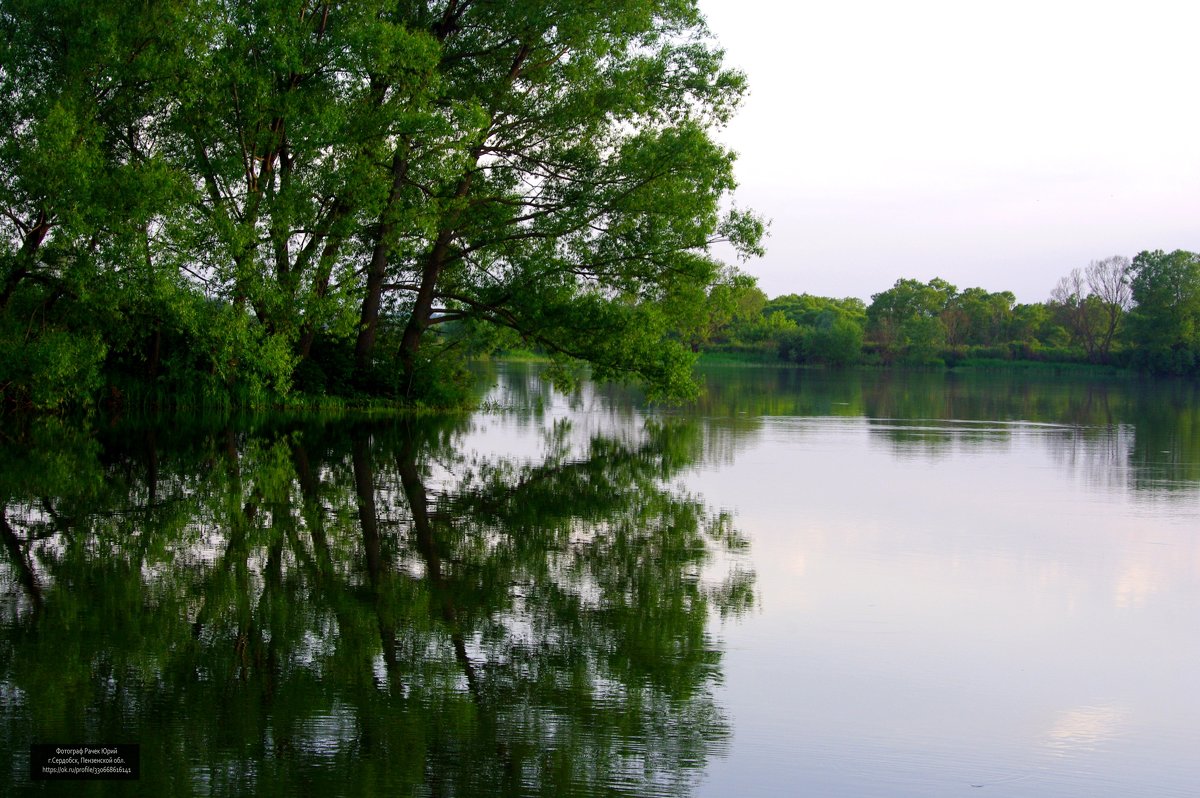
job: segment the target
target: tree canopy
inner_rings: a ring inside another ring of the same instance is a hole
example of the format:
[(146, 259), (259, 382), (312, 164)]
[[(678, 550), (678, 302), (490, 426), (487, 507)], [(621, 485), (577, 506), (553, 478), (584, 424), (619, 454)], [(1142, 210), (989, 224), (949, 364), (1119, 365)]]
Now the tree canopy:
[(1179, 374), (1194, 372), (1200, 361), (1200, 254), (1179, 250), (1169, 253), (1158, 250), (1139, 253), (1130, 266), (1130, 288), (1135, 306), (1130, 319), (1131, 336), (1147, 366), (1153, 370)]
[(725, 278), (709, 246), (730, 241), (743, 256), (758, 252), (764, 225), (754, 214), (730, 208), (733, 155), (711, 136), (729, 118), (746, 89), (743, 76), (726, 68), (693, 0), (622, 0), (618, 2), (297, 2), (93, 3), (2, 0), (0, 4), (0, 212), (0, 375), (7, 398), (50, 406), (120, 378), (259, 395), (352, 386), (418, 397), (437, 393), (459, 330), (501, 327), (551, 352), (590, 362), (601, 376), (639, 376), (661, 395), (683, 396), (693, 389), (686, 331), (697, 329), (711, 287)]

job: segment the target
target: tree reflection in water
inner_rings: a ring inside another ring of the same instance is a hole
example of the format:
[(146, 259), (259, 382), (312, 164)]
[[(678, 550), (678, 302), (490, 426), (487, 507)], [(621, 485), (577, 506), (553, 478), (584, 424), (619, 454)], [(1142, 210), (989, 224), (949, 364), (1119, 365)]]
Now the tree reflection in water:
[(1086, 375), (988, 372), (962, 374), (896, 370), (859, 370), (733, 369), (714, 367), (705, 372), (707, 390), (695, 412), (708, 418), (709, 460), (732, 462), (737, 453), (755, 445), (766, 417), (837, 419), (863, 425), (896, 456), (936, 459), (964, 449), (1006, 446), (1014, 434), (1037, 436), (1057, 461), (1079, 471), (1088, 482), (1100, 487), (1123, 485), (1145, 498), (1190, 501), (1200, 483), (1200, 382), (1179, 380), (1123, 378), (1091, 378)]
[(12, 768), (5, 778), (36, 793), (120, 792), (121, 783), (28, 782), (28, 745), (33, 742), (139, 742), (142, 753), (141, 791), (147, 794), (399, 794), (460, 795), (685, 794), (730, 730), (711, 692), (720, 678), (720, 651), (707, 631), (712, 612), (738, 613), (752, 601), (753, 574), (737, 567), (709, 580), (714, 554), (744, 546), (727, 519), (665, 483), (702, 453), (702, 434), (692, 422), (648, 423), (634, 444), (598, 437), (576, 452), (557, 434), (538, 463), (485, 457), (459, 450), (469, 419), (423, 419), (403, 422), (226, 427), (222, 432), (180, 429), (94, 437), (46, 420), (18, 433), (0, 474), (3, 497), (0, 640), (0, 749)]

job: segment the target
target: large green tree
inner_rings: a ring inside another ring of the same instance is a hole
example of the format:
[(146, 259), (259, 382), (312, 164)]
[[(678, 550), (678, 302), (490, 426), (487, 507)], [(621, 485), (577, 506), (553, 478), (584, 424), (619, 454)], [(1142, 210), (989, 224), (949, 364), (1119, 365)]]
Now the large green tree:
[(262, 346), (276, 354), (276, 370), (285, 376), (294, 362), (309, 355), (316, 333), (347, 337), (353, 329), (367, 239), (378, 235), (370, 225), (396, 224), (405, 211), (382, 206), (404, 200), (407, 212), (421, 212), (415, 198), (391, 190), (381, 174), (397, 139), (421, 135), (433, 145), (447, 135), (444, 125), (427, 108), (437, 60), (437, 43), (425, 32), (411, 29), (390, 1), (304, 4), (280, 0), (257, 0), (246, 3), (209, 3), (196, 6), (193, 24), (203, 32), (203, 43), (184, 74), (170, 119), (172, 157), (190, 177), (195, 189), (190, 213), (173, 218), (172, 240), (179, 244), (177, 266), (196, 276), (208, 294), (234, 307), (232, 324), (252, 327)]
[[(437, 387), (449, 328), (503, 327), (555, 353), (593, 363), (599, 376), (640, 376), (662, 395), (685, 395), (694, 389), (684, 340), (704, 316), (707, 294), (723, 273), (709, 245), (730, 240), (742, 254), (757, 253), (763, 225), (753, 214), (722, 210), (733, 187), (733, 154), (713, 141), (712, 130), (726, 121), (745, 90), (743, 76), (726, 70), (693, 0), (624, 0), (620, 2), (495, 2), (456, 0), (303, 3), (269, 0), (93, 4), (1, 0), (0, 202), (5, 226), (0, 261), (0, 312), (4, 315), (0, 386), (19, 382), (27, 396), (39, 370), (13, 354), (36, 337), (63, 344), (42, 360), (64, 359), (62, 386), (86, 371), (85, 392), (117, 368), (152, 379), (164, 372), (214, 388), (284, 393), (317, 348), (354, 365), (360, 385), (379, 386), (381, 375), (408, 395)], [(21, 328), (31, 315), (40, 321), (36, 336)]]
[(1015, 299), (1014, 295), (1007, 291), (993, 293), (978, 287), (972, 287), (952, 296), (939, 316), (945, 328), (947, 343), (951, 345), (973, 344), (990, 346), (1007, 340)]
[(800, 295), (790, 294), (771, 299), (766, 308), (766, 313), (785, 317), (794, 327), (778, 333), (779, 352), (782, 359), (839, 366), (855, 363), (861, 356), (866, 320), (866, 306), (857, 298), (835, 299), (804, 294)]
[(759, 332), (765, 325), (763, 316), (767, 298), (753, 277), (730, 268), (710, 287), (705, 303), (705, 313), (697, 319), (693, 329), (685, 336), (694, 352), (703, 346), (713, 343), (742, 342), (760, 337)]
[(1134, 258), (1130, 267), (1130, 282), (1134, 307), (1129, 320), (1129, 336), (1142, 366), (1153, 371), (1182, 374), (1194, 371), (1200, 358), (1200, 254), (1179, 250), (1168, 253), (1157, 250), (1141, 252)]
[(954, 286), (939, 278), (934, 278), (924, 285), (915, 279), (898, 279), (893, 287), (872, 296), (872, 303), (867, 307), (868, 333), (874, 339), (885, 359), (890, 360), (901, 355), (920, 362), (933, 358), (937, 350), (944, 344), (946, 331), (941, 316), (958, 292)]
[(152, 268), (150, 250), (163, 212), (173, 207), (183, 183), (157, 150), (158, 122), (170, 106), (170, 77), (183, 58), (182, 42), (170, 32), (183, 26), (181, 7), (172, 4), (3, 1), (0, 5), (0, 395), (19, 384), (26, 399), (44, 407), (86, 395), (100, 384), (103, 361), (113, 349), (139, 346), (150, 300), (163, 286)]
[[(382, 266), (386, 283), (373, 270), (364, 301), (356, 352), (360, 368), (368, 367), (380, 307), (405, 319), (399, 353), (407, 389), (414, 387), (430, 357), (425, 351), (432, 328), (465, 319), (510, 328), (548, 350), (591, 362), (602, 375), (622, 373), (645, 376), (655, 388), (675, 395), (690, 390), (688, 353), (667, 335), (702, 314), (706, 289), (721, 273), (706, 249), (717, 240), (730, 239), (744, 252), (756, 251), (762, 227), (751, 215), (719, 212), (720, 201), (733, 187), (731, 153), (714, 143), (709, 131), (727, 118), (745, 88), (741, 76), (724, 70), (693, 2), (470, 3), (453, 1), (422, 8), (414, 23), (427, 27), (440, 43), (438, 109), (459, 119), (460, 136), (438, 155), (439, 170), (416, 182), (430, 215), (420, 235), (398, 238)], [(391, 170), (402, 174), (425, 142), (401, 139)]]

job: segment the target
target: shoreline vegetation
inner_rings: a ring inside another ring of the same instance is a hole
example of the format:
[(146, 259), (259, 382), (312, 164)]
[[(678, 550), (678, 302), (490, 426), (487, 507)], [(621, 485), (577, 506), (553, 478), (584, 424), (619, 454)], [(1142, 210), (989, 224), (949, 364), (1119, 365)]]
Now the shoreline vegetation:
[[(801, 364), (782, 360), (772, 352), (754, 351), (728, 351), (714, 350), (700, 353), (696, 363), (699, 368), (718, 367), (761, 367), (821, 371), (832, 370), (883, 371), (959, 374), (977, 372), (1027, 373), (1048, 375), (1075, 374), (1103, 377), (1129, 377), (1148, 376), (1134, 368), (1085, 362), (1024, 360), (1009, 360), (997, 358), (972, 357), (956, 360), (954, 364), (926, 365), (898, 364), (889, 365), (860, 363), (839, 367), (833, 367), (821, 364)], [(508, 360), (505, 356), (498, 360)]]
[[(1110, 301), (1101, 300), (1099, 291), (1089, 291), (1079, 269), (1063, 278), (1049, 301), (1018, 305), (1010, 292), (990, 293), (977, 287), (961, 291), (937, 277), (926, 284), (906, 278), (872, 297), (872, 302), (792, 294), (768, 299), (750, 275), (732, 272), (708, 288), (701, 323), (667, 331), (667, 340), (691, 351), (681, 360), (692, 374), (697, 367), (769, 367), (808, 370), (885, 370), (960, 374), (1001, 372), (1055, 378), (1069, 376), (1109, 379), (1144, 377), (1196, 377), (1200, 366), (1200, 256), (1186, 252), (1143, 252), (1131, 261), (1117, 257), (1090, 264), (1087, 275), (1104, 273), (1118, 289)], [(484, 397), (474, 390), (471, 363), (498, 361), (542, 363), (566, 386), (585, 375), (636, 381), (637, 373), (608, 370), (550, 347), (522, 345), (521, 336), (455, 323), (437, 332), (440, 389), (410, 397), (374, 384), (356, 382), (349, 351), (331, 346), (299, 364), (296, 381), (286, 390), (248, 390), (236, 382), (215, 391), (211, 382), (181, 388), (157, 375), (138, 375), (103, 362), (90, 391), (36, 403), (42, 372), (34, 372), (14, 392), (10, 364), (29, 354), (4, 341), (0, 391), (5, 411), (67, 413), (99, 408), (116, 413), (200, 410), (222, 413), (242, 411), (375, 414), (463, 411), (479, 408)], [(394, 327), (385, 326), (379, 340), (395, 344)], [(318, 380), (306, 379), (305, 368), (320, 371)]]
[(0, 21), (0, 412), (67, 413), (89, 408), (288, 407), (464, 408), (478, 402), (468, 364), (493, 352), (547, 357), (561, 382), (586, 371), (595, 379), (639, 382), (651, 400), (687, 401), (701, 390), (693, 370), (697, 355), (775, 358), (805, 366), (994, 367), (994, 361), (1098, 364), (1163, 375), (1200, 374), (1200, 255), (1183, 251), (1108, 258), (1068, 272), (1045, 303), (1018, 304), (1013, 294), (903, 278), (866, 301), (793, 294), (768, 299), (751, 276), (718, 258), (714, 246), (730, 247), (739, 262), (762, 254), (766, 222), (735, 203), (734, 159), (719, 137), (747, 92), (746, 77), (726, 65), (695, 0), (394, 4), (380, 0), (292, 7), (272, 2), (156, 4), (4, 0)]
[[(1151, 359), (1136, 335), (1150, 312), (1127, 301), (1121, 308), (1109, 343), (1102, 352), (1086, 348), (1088, 316), (1075, 312), (1080, 300), (1051, 299), (1037, 305), (1016, 305), (1008, 292), (990, 295), (977, 288), (961, 293), (937, 278), (926, 285), (904, 278), (866, 304), (859, 300), (787, 295), (768, 300), (750, 276), (738, 274), (733, 281), (710, 288), (709, 312), (721, 316), (719, 302), (727, 305), (723, 318), (689, 342), (694, 368), (762, 367), (819, 371), (823, 370), (1024, 374), (1032, 376), (1125, 379), (1140, 377), (1195, 377), (1196, 349), (1185, 346), (1166, 347), (1168, 358)], [(342, 392), (306, 391), (240, 393), (236, 390), (183, 390), (118, 374), (93, 393), (47, 407), (10, 401), (8, 380), (0, 388), (5, 394), (3, 411), (69, 413), (97, 408), (119, 413), (150, 414), (162, 411), (325, 413), (363, 415), (467, 411), (480, 408), (483, 397), (469, 390), (471, 362), (538, 363), (562, 373), (568, 383), (591, 371), (586, 362), (563, 358), (559, 352), (511, 345), (512, 337), (495, 336), (487, 340), (450, 326), (445, 355), (454, 359), (455, 391), (442, 397), (445, 401), (417, 401), (344, 383)], [(987, 339), (978, 329), (1016, 331), (1022, 339), (996, 342), (948, 345), (946, 328), (958, 322), (959, 341)], [(930, 311), (910, 299), (897, 303), (897, 292), (941, 293)], [(1189, 253), (1142, 253), (1139, 258), (1168, 258), (1193, 265), (1200, 257)], [(1131, 284), (1135, 261), (1122, 266), (1122, 280)], [(974, 318), (960, 307), (973, 299), (976, 303)], [(1097, 325), (1100, 312), (1089, 317)]]

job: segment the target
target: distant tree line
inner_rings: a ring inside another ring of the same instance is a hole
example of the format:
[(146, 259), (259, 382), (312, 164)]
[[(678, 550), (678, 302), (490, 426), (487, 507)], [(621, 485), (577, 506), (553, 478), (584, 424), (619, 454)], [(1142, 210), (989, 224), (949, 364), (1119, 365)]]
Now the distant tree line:
[(703, 348), (775, 352), (786, 361), (839, 366), (860, 363), (954, 366), (968, 360), (1025, 360), (1116, 365), (1162, 375), (1200, 375), (1200, 254), (1179, 250), (1173, 252), (1143, 251), (1131, 260), (1118, 255), (1093, 262), (1064, 275), (1045, 302), (1022, 304), (1008, 291), (990, 292), (978, 286), (961, 290), (938, 277), (924, 283), (914, 279), (900, 278), (890, 288), (873, 295), (869, 305), (855, 298), (837, 299), (793, 293), (769, 299), (751, 280), (742, 276), (713, 291), (713, 328), (693, 344)]

